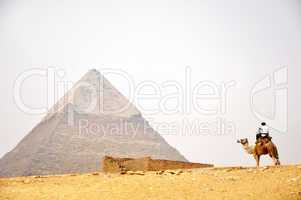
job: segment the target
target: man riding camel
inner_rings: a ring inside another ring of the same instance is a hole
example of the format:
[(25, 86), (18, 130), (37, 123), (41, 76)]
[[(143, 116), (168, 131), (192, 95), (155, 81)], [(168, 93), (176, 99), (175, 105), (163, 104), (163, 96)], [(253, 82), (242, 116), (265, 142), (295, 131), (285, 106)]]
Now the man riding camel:
[(264, 121), (263, 123), (262, 121), (261, 126), (260, 126), (256, 135), (256, 144), (254, 145), (250, 145), (247, 138), (237, 140), (237, 142), (242, 144), (245, 151), (249, 154), (253, 155), (256, 161), (257, 168), (258, 166), (259, 168), (260, 156), (264, 155), (268, 155), (272, 158), (275, 165), (280, 165), (279, 156), (277, 148), (275, 144), (271, 141), (272, 137), (269, 136), (269, 128)]
[(263, 123), (262, 121), (260, 128), (259, 126), (258, 131), (256, 135), (256, 143), (257, 143), (261, 142), (259, 140), (263, 138), (266, 138), (270, 140), (272, 138), (269, 135), (269, 128), (264, 121)]

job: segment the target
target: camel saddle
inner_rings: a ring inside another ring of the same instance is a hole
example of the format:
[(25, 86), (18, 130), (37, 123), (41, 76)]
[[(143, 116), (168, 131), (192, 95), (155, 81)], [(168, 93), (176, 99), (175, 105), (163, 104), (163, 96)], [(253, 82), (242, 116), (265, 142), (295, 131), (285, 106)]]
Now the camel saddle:
[(272, 137), (270, 136), (266, 136), (262, 137), (259, 137), (257, 141), (256, 140), (256, 144), (261, 144), (262, 145), (267, 143), (271, 141), (272, 141)]

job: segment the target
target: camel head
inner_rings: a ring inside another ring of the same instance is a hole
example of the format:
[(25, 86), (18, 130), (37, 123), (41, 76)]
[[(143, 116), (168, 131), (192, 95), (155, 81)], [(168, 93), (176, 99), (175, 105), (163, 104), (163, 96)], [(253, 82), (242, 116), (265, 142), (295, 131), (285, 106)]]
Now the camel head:
[(243, 145), (248, 144), (248, 139), (246, 138), (238, 140), (237, 139), (237, 143), (241, 143)]

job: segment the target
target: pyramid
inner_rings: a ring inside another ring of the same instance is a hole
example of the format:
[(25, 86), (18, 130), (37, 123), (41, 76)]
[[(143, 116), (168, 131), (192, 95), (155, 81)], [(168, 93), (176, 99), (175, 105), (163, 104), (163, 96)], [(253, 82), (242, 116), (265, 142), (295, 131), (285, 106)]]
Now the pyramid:
[(0, 160), (0, 176), (5, 177), (14, 176), (45, 175), (71, 173), (78, 173), (96, 171), (101, 168), (101, 160), (105, 155), (117, 157), (131, 157), (135, 158), (149, 156), (155, 159), (164, 159), (182, 161), (187, 161), (177, 150), (169, 145), (149, 124), (143, 117), (137, 108), (132, 104), (103, 76), (96, 70), (90, 70), (51, 108), (47, 114), (21, 141), (14, 149), (3, 156)]

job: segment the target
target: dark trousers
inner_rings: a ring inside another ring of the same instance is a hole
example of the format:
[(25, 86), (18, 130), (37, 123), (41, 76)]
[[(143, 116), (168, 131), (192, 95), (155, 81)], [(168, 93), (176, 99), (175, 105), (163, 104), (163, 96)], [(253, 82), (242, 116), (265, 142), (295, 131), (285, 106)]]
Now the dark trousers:
[(260, 138), (264, 138), (269, 137), (269, 133), (257, 133), (256, 136), (256, 140), (258, 140)]

